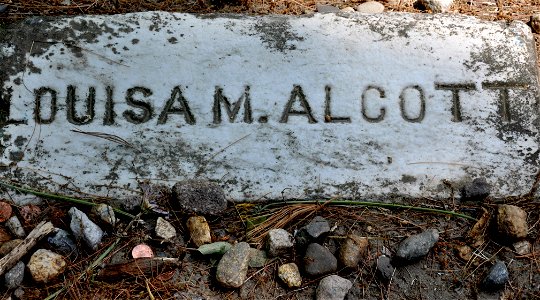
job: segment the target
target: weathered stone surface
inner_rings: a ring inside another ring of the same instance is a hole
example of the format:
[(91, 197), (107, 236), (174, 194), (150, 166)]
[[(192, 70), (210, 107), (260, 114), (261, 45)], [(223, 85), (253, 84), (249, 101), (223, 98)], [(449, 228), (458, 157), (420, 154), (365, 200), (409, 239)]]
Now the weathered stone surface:
[(385, 255), (382, 255), (377, 258), (376, 265), (377, 274), (382, 280), (386, 282), (390, 281), (395, 271), (395, 269), (391, 263), (391, 258)]
[(32, 255), (28, 264), (28, 269), (34, 280), (39, 283), (46, 283), (56, 278), (65, 271), (67, 264), (64, 258), (60, 255), (48, 250), (44, 249), (39, 249)]
[(439, 232), (435, 229), (428, 229), (421, 233), (410, 236), (404, 240), (400, 243), (396, 252), (396, 260), (400, 263), (411, 261), (418, 259), (426, 255), (431, 249), (439, 239)]
[(270, 257), (276, 257), (287, 252), (291, 248), (294, 246), (293, 238), (291, 234), (284, 229), (279, 228), (277, 229), (271, 229), (268, 234), (267, 245), (268, 253)]
[(290, 288), (300, 287), (302, 283), (302, 278), (297, 265), (294, 263), (286, 263), (288, 264), (281, 265), (278, 269), (278, 277)]
[(193, 213), (215, 215), (221, 213), (226, 209), (227, 205), (223, 189), (215, 183), (203, 180), (187, 180), (176, 183), (173, 188), (173, 194), (176, 199), (178, 205), (182, 210)]
[(26, 235), (25, 231), (20, 221), (17, 216), (13, 215), (15, 216), (10, 217), (5, 223), (5, 224), (10, 230), (12, 234), (20, 238), (24, 238)]
[(316, 243), (311, 243), (307, 248), (306, 253), (303, 260), (304, 262), (304, 269), (307, 275), (315, 277), (323, 275), (337, 271), (337, 260), (333, 254), (325, 247)]
[(71, 217), (70, 228), (77, 239), (82, 240), (93, 250), (96, 250), (101, 242), (104, 233), (100, 227), (90, 220), (86, 214), (74, 207), (72, 207), (68, 212)]
[(497, 212), (497, 224), (499, 233), (504, 236), (513, 239), (525, 238), (528, 233), (527, 212), (519, 207), (511, 205), (499, 205)]
[(77, 256), (78, 252), (77, 248), (70, 234), (66, 231), (58, 228), (55, 230), (55, 234), (47, 238), (47, 242), (54, 248), (54, 250), (66, 256)]
[(267, 259), (267, 256), (265, 251), (253, 248), (250, 249), (249, 261), (248, 265), (252, 268), (259, 268), (263, 267), (266, 263)]
[[(158, 217), (156, 224), (155, 230), (156, 236), (162, 239), (167, 240), (171, 240), (176, 237), (177, 233), (176, 234), (176, 230), (172, 224), (171, 224), (166, 220), (161, 217)], [(199, 246), (201, 245), (196, 245)]]
[(509, 275), (507, 267), (503, 261), (497, 261), (489, 270), (486, 276), (482, 282), (482, 286), (486, 291), (491, 291), (502, 288), (509, 279)]
[(489, 196), (491, 190), (491, 186), (487, 183), (486, 179), (482, 177), (483, 178), (476, 178), (471, 182), (464, 185), (461, 190), (461, 201), (481, 201), (485, 199), (485, 198)]
[(316, 300), (343, 300), (352, 286), (352, 281), (348, 280), (337, 275), (331, 275), (322, 279), (319, 284), (316, 291)]
[(367, 255), (368, 245), (368, 239), (365, 237), (360, 237), (351, 233), (345, 240), (341, 246), (339, 253), (339, 260), (342, 265), (349, 268), (355, 268), (359, 263), (361, 259)]
[(224, 254), (218, 264), (216, 272), (216, 279), (223, 287), (230, 288), (237, 288), (241, 286), (246, 278), (248, 267), (250, 248), (249, 244), (245, 242), (240, 242), (232, 247), (231, 249)]
[(335, 13), (340, 11), (340, 9), (338, 7), (330, 5), (316, 4), (316, 8), (317, 12), (322, 13)]
[(187, 226), (189, 231), (192, 242), (198, 247), (202, 246), (200, 245), (211, 243), (212, 241), (209, 224), (203, 216), (194, 216), (189, 218), (187, 222)]
[(4, 277), (4, 283), (6, 288), (9, 289), (14, 289), (21, 285), (22, 282), (24, 278), (25, 264), (21, 261), (20, 261), (6, 273)]
[[(529, 190), (538, 166), (538, 80), (533, 37), (525, 23), (489, 22), (466, 16), (390, 13), (384, 16), (355, 14), (316, 14), (312, 16), (246, 16), (222, 15), (202, 16), (157, 12), (147, 12), (112, 16), (83, 16), (64, 18), (37, 18), (7, 26), (0, 38), (0, 78), (1, 100), (0, 121), (3, 133), (1, 160), (3, 178), (62, 193), (64, 183), (92, 194), (118, 196), (136, 189), (138, 180), (146, 178), (171, 182), (188, 178), (204, 178), (220, 184), (231, 200), (338, 197), (364, 198), (435, 197), (449, 199), (451, 190), (442, 183), (444, 179), (456, 185), (483, 176), (493, 188), (493, 197), (524, 194)], [(48, 170), (47, 178), (40, 177), (32, 170)]]

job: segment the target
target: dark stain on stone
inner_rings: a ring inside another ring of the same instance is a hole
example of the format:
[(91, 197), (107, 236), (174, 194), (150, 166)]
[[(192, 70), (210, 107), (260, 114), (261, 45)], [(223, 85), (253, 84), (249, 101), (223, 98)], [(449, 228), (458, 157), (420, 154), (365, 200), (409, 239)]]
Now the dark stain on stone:
[(295, 50), (297, 49), (295, 42), (303, 41), (304, 38), (291, 31), (291, 26), (288, 21), (287, 17), (276, 16), (274, 17), (260, 20), (252, 27), (257, 32), (264, 44), (266, 44), (268, 49), (283, 52)]
[(403, 174), (401, 180), (404, 183), (413, 183), (417, 181), (416, 177), (409, 175)]
[(133, 45), (138, 44), (139, 43), (139, 39), (132, 39), (132, 41), (131, 41)]
[(168, 39), (168, 42), (172, 44), (176, 44), (178, 41), (176, 37), (172, 37)]
[(9, 154), (9, 159), (12, 161), (20, 161), (22, 160), (24, 156), (24, 152), (22, 151), (11, 151)]
[(27, 139), (22, 136), (18, 136), (15, 140), (14, 143), (16, 146), (21, 147), (26, 143)]

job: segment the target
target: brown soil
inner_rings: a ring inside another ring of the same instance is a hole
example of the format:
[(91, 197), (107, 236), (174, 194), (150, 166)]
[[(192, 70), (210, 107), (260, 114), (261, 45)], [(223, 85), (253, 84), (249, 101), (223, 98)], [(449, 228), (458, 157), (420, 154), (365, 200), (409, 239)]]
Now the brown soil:
[[(457, 247), (474, 243), (466, 236), (475, 223), (471, 220), (439, 214), (421, 213), (410, 210), (391, 210), (379, 208), (348, 207), (335, 207), (324, 205), (284, 206), (292, 217), (281, 219), (279, 224), (265, 222), (257, 226), (282, 227), (292, 232), (309, 221), (314, 215), (321, 215), (329, 219), (336, 231), (324, 241), (327, 247), (335, 251), (346, 234), (355, 233), (370, 238), (369, 256), (355, 270), (339, 270), (338, 275), (350, 279), (354, 284), (346, 299), (540, 299), (540, 201), (525, 197), (516, 199), (488, 200), (480, 204), (462, 205), (451, 199), (443, 201), (420, 199), (410, 204), (461, 212), (480, 219), (484, 208), (493, 215), (496, 203), (510, 203), (524, 208), (528, 211), (529, 239), (532, 245), (532, 253), (519, 256), (507, 242), (501, 239), (491, 227), (483, 234), (484, 242), (473, 248), (474, 253), (470, 259), (465, 260), (459, 257)], [(120, 242), (103, 261), (107, 263), (116, 253), (129, 252), (134, 245), (144, 242), (167, 255), (173, 253), (182, 258), (182, 266), (175, 270), (143, 276), (135, 276), (117, 281), (98, 281), (93, 277), (99, 268), (89, 271), (88, 266), (97, 260), (118, 237), (114, 235), (109, 237), (97, 252), (82, 251), (71, 263), (63, 278), (48, 285), (38, 286), (26, 277), (24, 284), (24, 299), (43, 299), (64, 287), (56, 299), (313, 299), (319, 278), (305, 278), (301, 288), (292, 290), (286, 288), (277, 278), (277, 265), (293, 261), (301, 265), (301, 257), (294, 252), (273, 260), (263, 268), (250, 269), (248, 279), (240, 290), (219, 289), (215, 279), (216, 257), (203, 257), (191, 248), (184, 225), (186, 217), (179, 213), (172, 217), (173, 223), (185, 240), (184, 246), (172, 247), (152, 239), (151, 231), (141, 223), (135, 223), (125, 236), (121, 235)], [(152, 10), (201, 13), (298, 14), (314, 13), (316, 1), (311, 0), (164, 0), (111, 0), (107, 1), (73, 0), (66, 6), (60, 0), (41, 1), (21, 0), (8, 0), (9, 11), (0, 14), (0, 22), (7, 23), (36, 15), (112, 14)], [(442, 237), (426, 258), (397, 270), (389, 284), (381, 282), (375, 273), (374, 262), (385, 246), (392, 253), (403, 238), (427, 228), (437, 228)], [(492, 0), (474, 1), (457, 0), (452, 9), (456, 13), (472, 15), (489, 20), (516, 20), (527, 21), (532, 13), (540, 12), (540, 0)], [(215, 239), (233, 242), (247, 240), (255, 247), (261, 247), (265, 229), (254, 236), (246, 236), (247, 219), (262, 213), (277, 213), (276, 209), (260, 211), (261, 206), (254, 204), (241, 204), (230, 208), (227, 214), (209, 220)], [(478, 285), (495, 259), (505, 260), (509, 268), (510, 280), (504, 289), (486, 294)], [(41, 207), (43, 213), (26, 223), (27, 231), (43, 219), (52, 220), (57, 227), (70, 228), (67, 213), (69, 205), (58, 203), (48, 203)], [(396, 4), (384, 3), (388, 11), (401, 11), (425, 13), (414, 8), (411, 0), (403, 0)], [(339, 1), (328, 0), (317, 3), (334, 5), (340, 8), (359, 5), (363, 0)], [(124, 220), (114, 232), (119, 233), (126, 227), (129, 220)], [(149, 213), (141, 218), (149, 223), (157, 217)], [(12, 292), (4, 291), (0, 296), (6, 300)], [(538, 49), (540, 37), (536, 35)]]

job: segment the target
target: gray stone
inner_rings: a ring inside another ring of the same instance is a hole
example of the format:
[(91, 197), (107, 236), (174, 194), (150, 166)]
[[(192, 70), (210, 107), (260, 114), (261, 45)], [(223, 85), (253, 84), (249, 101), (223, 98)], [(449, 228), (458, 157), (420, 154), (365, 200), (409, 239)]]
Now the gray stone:
[(47, 241), (51, 246), (56, 251), (63, 255), (68, 256), (78, 256), (78, 251), (76, 245), (72, 239), (70, 234), (66, 231), (62, 229), (56, 228), (54, 235), (47, 238)]
[(176, 234), (176, 229), (167, 221), (161, 217), (158, 217), (156, 224), (155, 230), (156, 236), (162, 239), (167, 240), (171, 240), (176, 237), (177, 233)]
[(416, 260), (426, 255), (439, 239), (439, 232), (435, 229), (428, 229), (421, 233), (413, 235), (407, 238), (400, 243), (396, 252), (396, 258), (398, 262), (406, 262)]
[(187, 224), (188, 230), (192, 241), (198, 248), (202, 245), (211, 243), (212, 241), (210, 229), (209, 224), (203, 216), (193, 216), (188, 219)]
[(104, 234), (101, 228), (89, 219), (87, 215), (81, 211), (74, 207), (72, 207), (68, 212), (71, 217), (70, 227), (76, 239), (84, 241), (92, 250), (96, 250), (101, 242)]
[(361, 259), (367, 255), (368, 245), (368, 239), (365, 237), (360, 237), (356, 235), (352, 234), (347, 237), (341, 246), (339, 253), (339, 258), (340, 262), (344, 267), (353, 268), (357, 267)]
[(394, 273), (395, 269), (392, 265), (390, 257), (389, 257), (385, 255), (382, 255), (377, 258), (376, 264), (377, 274), (383, 281), (388, 282), (392, 277)]
[(481, 177), (480, 178), (476, 178), (471, 182), (462, 187), (461, 192), (461, 201), (481, 201), (489, 196), (491, 190), (491, 186), (487, 182), (485, 178)]
[(217, 184), (209, 181), (199, 180), (189, 180), (176, 183), (173, 187), (173, 194), (176, 199), (177, 203), (181, 209), (187, 212), (201, 214), (217, 215), (224, 211), (227, 207), (227, 201), (223, 189)]
[(361, 13), (371, 13), (373, 14), (378, 13), (382, 13), (384, 10), (384, 5), (379, 2), (375, 1), (368, 1), (357, 6), (356, 10)]
[(5, 287), (8, 289), (14, 289), (20, 286), (24, 278), (25, 264), (21, 261), (18, 262), (18, 263), (7, 272), (6, 273), (4, 279)]
[(316, 4), (316, 8), (317, 12), (322, 13), (332, 13), (339, 12), (340, 10), (339, 8), (331, 5)]
[(427, 10), (429, 10), (434, 13), (438, 13), (447, 12), (453, 2), (453, 0), (418, 0), (415, 4)]
[(326, 248), (316, 243), (311, 243), (307, 248), (306, 253), (304, 257), (304, 268), (307, 275), (314, 277), (323, 275), (337, 271), (337, 260), (333, 254)]
[(17, 216), (13, 215), (4, 224), (8, 227), (12, 234), (20, 238), (24, 238), (26, 235), (25, 231), (22, 225)]
[(295, 238), (296, 243), (299, 248), (304, 248), (309, 244), (316, 241), (330, 231), (330, 226), (327, 220), (320, 216), (317, 216), (311, 220), (307, 225), (303, 227), (296, 233)]
[(248, 267), (250, 248), (249, 244), (245, 242), (240, 242), (232, 247), (231, 249), (224, 254), (218, 264), (216, 274), (216, 279), (223, 287), (230, 288), (237, 288), (243, 285), (246, 278)]
[(289, 263), (287, 264), (281, 265), (278, 269), (278, 277), (290, 288), (295, 288), (300, 287), (302, 283), (302, 279), (298, 266), (294, 263)]
[(266, 252), (258, 249), (252, 248), (250, 249), (249, 264), (248, 262), (249, 267), (254, 268), (259, 268), (264, 267), (265, 263), (266, 265), (267, 257)]
[(25, 299), (24, 296), (24, 289), (20, 287), (16, 289), (13, 293), (13, 295), (17, 298), (15, 299), (19, 299), (21, 300)]
[(283, 229), (271, 229), (268, 234), (267, 244), (268, 254), (271, 257), (276, 257), (281, 255), (285, 253), (291, 249), (294, 245), (293, 238), (290, 233)]
[(60, 255), (51, 251), (44, 249), (39, 249), (32, 255), (28, 264), (28, 269), (34, 280), (39, 283), (47, 283), (52, 281), (65, 271), (67, 264), (64, 258)]
[(503, 288), (506, 283), (509, 279), (509, 274), (506, 266), (503, 261), (496, 261), (496, 263), (491, 267), (486, 276), (482, 282), (482, 286), (485, 290), (490, 291), (499, 289)]
[(513, 205), (499, 205), (497, 212), (497, 226), (500, 236), (508, 238), (512, 240), (520, 239), (528, 236), (527, 212), (521, 208)]
[(316, 300), (343, 300), (352, 286), (352, 281), (348, 280), (337, 275), (331, 275), (322, 279), (319, 284), (316, 291)]
[(198, 249), (199, 252), (204, 255), (213, 255), (215, 254), (222, 255), (228, 251), (232, 248), (231, 244), (227, 242), (219, 241), (221, 242), (213, 242), (215, 243), (201, 245)]
[(97, 217), (102, 221), (107, 224), (111, 226), (115, 226), (117, 221), (114, 211), (113, 207), (110, 206), (106, 204), (101, 203), (96, 205), (92, 208), (91, 213)]

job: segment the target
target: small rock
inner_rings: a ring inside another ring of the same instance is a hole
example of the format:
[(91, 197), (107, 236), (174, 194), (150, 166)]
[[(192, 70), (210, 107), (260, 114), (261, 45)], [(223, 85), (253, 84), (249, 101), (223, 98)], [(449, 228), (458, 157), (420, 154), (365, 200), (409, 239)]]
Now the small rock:
[(324, 235), (329, 232), (330, 232), (330, 228), (329, 224), (327, 220), (320, 216), (317, 216), (311, 220), (310, 223), (300, 229), (296, 234), (295, 238), (298, 248), (305, 248), (309, 244), (316, 241), (316, 240)]
[(352, 285), (351, 281), (348, 280), (337, 275), (331, 275), (322, 279), (319, 284), (316, 291), (316, 300), (340, 300), (344, 299)]
[(52, 281), (65, 271), (67, 264), (62, 255), (60, 255), (51, 251), (44, 249), (39, 249), (32, 255), (28, 264), (28, 269), (32, 277), (36, 282), (41, 283), (46, 283)]
[(356, 10), (361, 13), (369, 13), (373, 14), (378, 13), (382, 13), (384, 10), (384, 5), (376, 1), (368, 1), (357, 6)]
[(20, 239), (13, 239), (15, 240), (11, 240), (4, 243), (0, 246), (0, 257), (2, 257), (8, 254), (9, 253), (24, 240)]
[(193, 216), (188, 219), (187, 224), (191, 239), (196, 246), (199, 247), (202, 245), (212, 243), (210, 228), (208, 223), (204, 216)]
[(364, 237), (360, 237), (356, 235), (349, 235), (345, 240), (342, 245), (340, 249), (339, 254), (340, 263), (344, 266), (350, 268), (355, 268), (359, 263), (362, 257), (366, 256), (368, 248), (368, 239)]
[(24, 278), (25, 264), (21, 261), (18, 262), (18, 263), (5, 274), (4, 282), (7, 289), (14, 289), (20, 286)]
[(91, 211), (91, 213), (107, 224), (113, 226), (115, 226), (117, 219), (116, 219), (113, 207), (110, 206), (106, 204), (102, 203), (94, 206)]
[(224, 211), (227, 207), (227, 203), (223, 189), (217, 184), (209, 181), (201, 180), (187, 180), (176, 183), (173, 187), (173, 194), (180, 208), (181, 209), (189, 213), (216, 215)]
[(290, 263), (282, 265), (278, 268), (278, 277), (290, 288), (295, 288), (300, 287), (302, 283), (302, 279), (299, 270), (298, 266), (294, 263)]
[(531, 244), (529, 241), (525, 240), (521, 241), (520, 241), (513, 244), (513, 246), (517, 254), (521, 255), (525, 255), (530, 253), (531, 251)]
[(458, 252), (458, 255), (461, 259), (465, 261), (470, 261), (468, 260), (472, 259), (472, 248), (467, 245), (459, 245), (455, 247)]
[(485, 178), (481, 177), (480, 178), (476, 178), (471, 182), (467, 184), (461, 188), (461, 201), (482, 201), (489, 196), (491, 190), (491, 186), (487, 182)]
[(538, 13), (534, 14), (530, 17), (530, 19), (529, 24), (532, 29), (533, 32), (536, 33), (540, 33), (540, 14)]
[(509, 274), (506, 266), (503, 261), (497, 261), (490, 269), (486, 277), (482, 282), (482, 286), (486, 291), (490, 291), (502, 288), (509, 279)]
[(170, 240), (176, 237), (177, 234), (175, 228), (167, 221), (161, 217), (158, 217), (156, 224), (155, 230), (156, 236), (162, 239), (166, 240)]
[(330, 5), (316, 4), (316, 11), (320, 13), (333, 13), (341, 11), (337, 7)]
[(16, 298), (17, 299), (25, 299), (24, 295), (25, 293), (23, 288), (20, 287), (16, 289), (13, 293), (13, 294)]
[(23, 222), (26, 224), (38, 223), (38, 219), (40, 216), (42, 212), (38, 205), (29, 204), (20, 208), (19, 212)]
[(415, 7), (418, 7), (422, 9), (429, 10), (434, 13), (440, 13), (447, 12), (453, 2), (453, 0), (417, 0), (416, 4), (415, 2)]
[(426, 255), (439, 239), (439, 232), (435, 229), (429, 229), (419, 234), (413, 235), (407, 238), (400, 243), (396, 252), (396, 258), (400, 261), (410, 261), (418, 259)]
[(528, 235), (527, 215), (526, 211), (516, 206), (510, 205), (498, 205), (497, 221), (497, 225), (499, 233), (511, 239), (519, 239), (524, 238)]
[(7, 11), (8, 7), (8, 5), (6, 4), (0, 4), (0, 13), (5, 13)]
[(267, 259), (266, 252), (264, 251), (253, 248), (250, 249), (249, 261), (248, 265), (252, 268), (259, 268), (263, 267), (266, 263)]
[(141, 258), (150, 258), (154, 257), (154, 254), (152, 250), (148, 245), (144, 244), (139, 244), (132, 249), (131, 254), (134, 259)]
[(0, 202), (0, 223), (2, 223), (9, 219), (11, 216), (12, 212), (12, 208), (10, 204), (6, 202)]
[(377, 258), (376, 265), (377, 273), (383, 281), (388, 282), (389, 282), (393, 275), (395, 270), (396, 269), (392, 266), (390, 257), (389, 257), (385, 255), (382, 255)]
[(72, 236), (68, 232), (62, 229), (57, 228), (54, 235), (47, 238), (47, 242), (54, 248), (54, 250), (66, 256), (70, 256), (72, 255), (77, 257), (78, 253), (76, 245), (70, 236)]
[(231, 244), (227, 242), (213, 242), (215, 243), (201, 245), (198, 249), (199, 252), (204, 255), (222, 255), (228, 251), (232, 248)]
[(101, 242), (104, 234), (101, 228), (89, 219), (87, 215), (81, 211), (74, 207), (72, 207), (68, 212), (71, 217), (70, 228), (77, 239), (82, 240), (93, 250), (96, 250)]
[(230, 288), (238, 288), (243, 284), (246, 278), (248, 267), (250, 247), (248, 243), (244, 242), (240, 242), (232, 247), (231, 249), (224, 254), (218, 264), (216, 274), (216, 279), (223, 287)]
[(21, 223), (18, 218), (15, 215), (11, 217), (6, 221), (6, 225), (11, 232), (16, 236), (20, 238), (24, 238), (26, 235), (25, 231)]
[(294, 246), (293, 239), (292, 235), (284, 229), (273, 229), (269, 231), (268, 236), (267, 245), (268, 253), (270, 257), (276, 257), (285, 253)]
[(323, 275), (337, 271), (337, 260), (333, 254), (326, 248), (316, 243), (311, 243), (307, 248), (306, 253), (304, 257), (304, 267), (307, 274), (314, 277)]
[(342, 9), (341, 8), (341, 12), (347, 13), (351, 13), (355, 12), (355, 9), (351, 7), (346, 7)]

